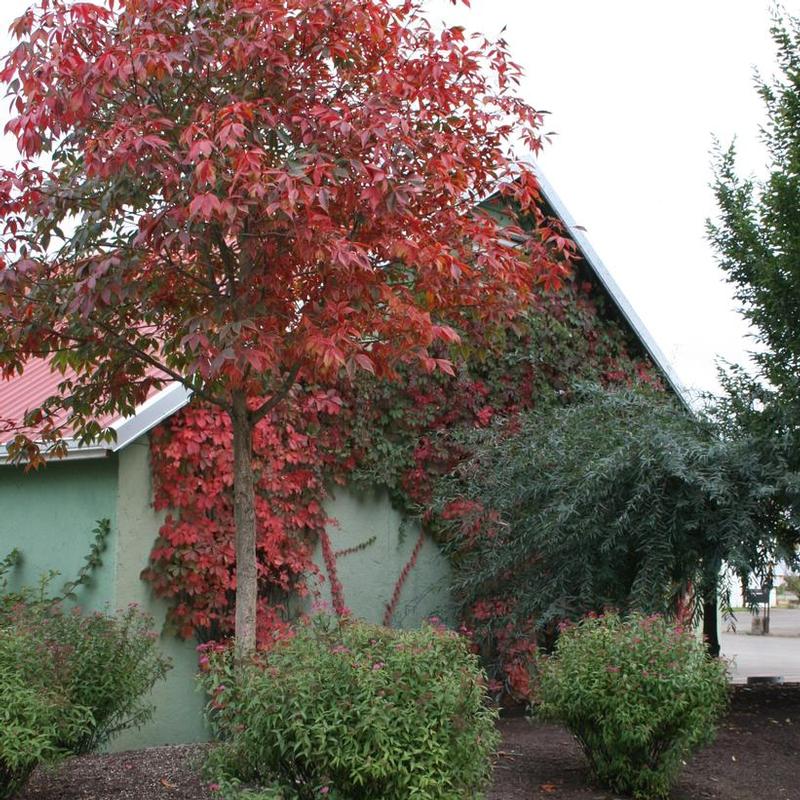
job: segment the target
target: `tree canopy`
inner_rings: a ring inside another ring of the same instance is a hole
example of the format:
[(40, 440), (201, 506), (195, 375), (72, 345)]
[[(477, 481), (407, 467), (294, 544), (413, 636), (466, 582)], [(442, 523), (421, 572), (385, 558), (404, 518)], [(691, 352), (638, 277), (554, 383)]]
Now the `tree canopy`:
[[(0, 372), (7, 377), (23, 372), (33, 359), (44, 357), (65, 376), (56, 393), (18, 422), (12, 450), (33, 460), (43, 442), (62, 452), (65, 431), (85, 441), (109, 434), (102, 420), (132, 411), (154, 387), (175, 379), (231, 416), (234, 449), (233, 476), (237, 534), (237, 635), (248, 649), (254, 644), (256, 566), (252, 436), (256, 425), (302, 381), (323, 384), (360, 369), (393, 378), (398, 362), (414, 361), (427, 370), (453, 369), (439, 347), (458, 340), (459, 319), (506, 320), (528, 299), (533, 286), (560, 281), (571, 245), (538, 209), (538, 185), (526, 159), (540, 147), (541, 114), (516, 95), (520, 72), (502, 43), (470, 38), (458, 27), (435, 31), (424, 17), (421, 0), (103, 0), (97, 3), (41, 0), (11, 26), (18, 41), (0, 71), (16, 115), (8, 125), (23, 157), (15, 167), (0, 171)], [(508, 201), (502, 217), (477, 209), (494, 192)]]
[(758, 373), (754, 377), (741, 367), (730, 370), (724, 378), (726, 393), (717, 410), (727, 436), (755, 436), (763, 459), (786, 464), (785, 518), (775, 532), (789, 555), (800, 540), (796, 483), (791, 476), (800, 470), (800, 276), (800, 19), (776, 15), (771, 30), (777, 53), (778, 74), (768, 79), (757, 76), (755, 85), (766, 109), (766, 121), (761, 130), (768, 157), (768, 174), (764, 180), (741, 177), (737, 171), (735, 146), (716, 152), (714, 189), (719, 210), (718, 220), (708, 223), (708, 232), (720, 265), (733, 285), (745, 316), (752, 324), (760, 347), (753, 356)]
[(611, 390), (594, 385), (579, 386), (575, 402), (549, 404), (472, 436), (473, 457), (441, 482), (437, 505), (446, 546), (457, 564), (456, 591), (461, 605), (479, 626), (488, 618), (487, 609), (505, 608), (494, 633), (510, 622), (519, 633), (531, 623), (539, 628), (611, 607), (624, 611), (675, 613), (690, 586), (701, 605), (708, 594), (715, 598), (723, 560), (744, 571), (761, 558), (761, 547), (781, 510), (773, 505), (782, 471), (767, 472), (749, 440), (721, 440), (711, 422), (698, 420), (675, 400), (661, 393), (624, 388)]

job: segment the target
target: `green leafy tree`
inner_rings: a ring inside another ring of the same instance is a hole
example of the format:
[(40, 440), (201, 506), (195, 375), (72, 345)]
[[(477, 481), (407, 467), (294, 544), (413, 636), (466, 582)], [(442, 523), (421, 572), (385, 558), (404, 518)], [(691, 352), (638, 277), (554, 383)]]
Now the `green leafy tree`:
[(800, 538), (796, 515), (798, 492), (792, 476), (800, 467), (800, 258), (800, 19), (776, 13), (771, 32), (777, 51), (778, 74), (767, 80), (757, 75), (756, 88), (765, 105), (767, 119), (760, 132), (768, 153), (768, 174), (764, 180), (741, 177), (737, 171), (735, 146), (716, 153), (714, 189), (719, 210), (718, 220), (708, 223), (708, 232), (720, 265), (734, 287), (744, 315), (752, 325), (760, 347), (753, 357), (758, 372), (754, 377), (741, 368), (731, 368), (723, 378), (726, 395), (716, 409), (726, 435), (756, 437), (762, 458), (787, 468), (782, 501), (787, 511), (777, 523), (775, 540), (786, 555), (792, 553)]
[(533, 619), (540, 628), (610, 607), (628, 611), (675, 613), (691, 583), (699, 606), (716, 601), (723, 560), (744, 571), (760, 556), (759, 547), (780, 509), (773, 502), (782, 472), (767, 470), (747, 439), (722, 440), (709, 420), (699, 420), (667, 395), (628, 389), (609, 391), (597, 386), (581, 386), (573, 403), (544, 406), (508, 424), (474, 434), (474, 456), (441, 482), (437, 504), (445, 539), (457, 566), (456, 593), (465, 611), (480, 620), (487, 607), (503, 609), (496, 623), (524, 631)]

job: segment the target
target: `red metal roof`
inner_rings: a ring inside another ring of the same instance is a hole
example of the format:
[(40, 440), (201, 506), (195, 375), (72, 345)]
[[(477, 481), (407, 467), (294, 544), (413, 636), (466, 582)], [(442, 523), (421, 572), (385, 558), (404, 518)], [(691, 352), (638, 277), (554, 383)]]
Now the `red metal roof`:
[[(0, 422), (10, 421), (21, 428), (21, 423), (27, 411), (37, 408), (49, 397), (58, 393), (58, 385), (65, 380), (75, 376), (75, 372), (69, 369), (64, 373), (52, 370), (48, 361), (44, 359), (34, 359), (26, 364), (24, 373), (8, 379), (0, 379)], [(106, 415), (98, 420), (103, 427), (112, 425), (122, 418), (117, 415)], [(61, 424), (67, 419), (67, 412), (59, 411), (53, 416), (54, 424)], [(149, 394), (149, 399), (158, 393), (159, 389), (153, 388)], [(73, 433), (67, 430), (64, 435), (68, 437)], [(1, 436), (0, 443), (8, 437)]]
[[(73, 377), (74, 373), (69, 371), (64, 375), (57, 371), (53, 372), (50, 367), (49, 362), (43, 359), (37, 359), (28, 363), (23, 374), (9, 379), (0, 379), (0, 418), (20, 423), (26, 412), (39, 406), (43, 401), (57, 392), (57, 386), (66, 378)], [(62, 422), (65, 416), (61, 414), (57, 421)]]

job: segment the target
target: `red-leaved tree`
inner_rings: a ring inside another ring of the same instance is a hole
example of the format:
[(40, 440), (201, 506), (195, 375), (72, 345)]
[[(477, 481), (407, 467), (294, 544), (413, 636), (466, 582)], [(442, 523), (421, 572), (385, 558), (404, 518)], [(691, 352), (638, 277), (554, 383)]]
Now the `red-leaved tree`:
[[(511, 150), (538, 150), (541, 116), (515, 94), (520, 72), (501, 43), (466, 38), (460, 27), (434, 31), (421, 12), (421, 0), (41, 0), (11, 27), (18, 40), (0, 73), (11, 94), (15, 116), (7, 127), (16, 137), (22, 159), (0, 174), (0, 368), (6, 377), (23, 372), (33, 359), (44, 357), (65, 376), (56, 394), (22, 419), (11, 449), (19, 456), (36, 459), (42, 445), (61, 450), (66, 430), (85, 440), (105, 435), (103, 419), (131, 412), (153, 388), (173, 379), (229, 414), (233, 439), (236, 540), (236, 637), (239, 656), (255, 647), (256, 577), (252, 436), (256, 425), (303, 379), (321, 383), (361, 369), (391, 377), (399, 362), (418, 361), (425, 370), (452, 369), (436, 344), (457, 341), (459, 315), (495, 320), (511, 315), (537, 283), (559, 280), (565, 242), (537, 210), (538, 186), (530, 169)], [(508, 199), (502, 218), (474, 209), (495, 190)]]

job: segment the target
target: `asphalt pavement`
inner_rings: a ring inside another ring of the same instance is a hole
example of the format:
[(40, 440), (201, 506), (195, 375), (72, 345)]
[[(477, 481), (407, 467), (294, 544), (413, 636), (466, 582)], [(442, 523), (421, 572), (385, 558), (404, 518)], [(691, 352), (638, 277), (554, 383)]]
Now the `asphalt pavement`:
[(800, 609), (772, 609), (770, 616), (770, 634), (751, 634), (751, 618), (749, 612), (737, 612), (735, 624), (736, 632), (729, 630), (729, 623), (723, 619), (721, 641), (723, 657), (731, 660), (731, 674), (734, 683), (746, 683), (748, 677), (782, 676), (785, 682), (800, 682)]

